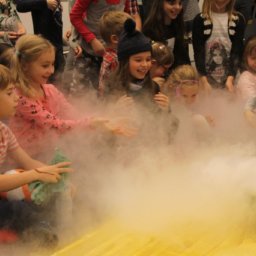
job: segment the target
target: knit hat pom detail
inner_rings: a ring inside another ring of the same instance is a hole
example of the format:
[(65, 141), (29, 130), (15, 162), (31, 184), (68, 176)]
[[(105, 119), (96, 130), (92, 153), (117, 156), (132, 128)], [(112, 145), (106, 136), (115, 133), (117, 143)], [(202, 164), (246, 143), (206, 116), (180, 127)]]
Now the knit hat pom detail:
[(134, 20), (129, 18), (129, 19), (126, 20), (124, 24), (124, 29), (127, 34), (131, 34), (135, 31), (136, 25), (135, 21)]

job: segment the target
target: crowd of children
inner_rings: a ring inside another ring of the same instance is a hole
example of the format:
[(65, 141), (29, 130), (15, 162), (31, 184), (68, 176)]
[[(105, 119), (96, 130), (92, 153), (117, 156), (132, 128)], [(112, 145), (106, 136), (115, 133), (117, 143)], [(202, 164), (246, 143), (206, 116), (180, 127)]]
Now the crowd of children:
[[(171, 143), (177, 131), (183, 124), (179, 117), (180, 111), (185, 111), (188, 119), (192, 120), (196, 133), (201, 135), (209, 132), (216, 125), (214, 119), (200, 108), (200, 99), (207, 96), (213, 90), (227, 91), (236, 95), (244, 101), (244, 113), (249, 125), (256, 128), (256, 36), (244, 43), (244, 33), (246, 25), (245, 17), (234, 9), (235, 0), (204, 0), (201, 13), (197, 14), (189, 31), (192, 30), (192, 43), (194, 52), (195, 68), (189, 56), (189, 42), (186, 37), (183, 13), (184, 8), (182, 0), (153, 0), (142, 22), (139, 13), (137, 0), (104, 1), (77, 0), (71, 4), (70, 19), (73, 26), (72, 31), (67, 37), (70, 44), (70, 61), (57, 87), (48, 81), (54, 73), (56, 50), (52, 43), (42, 36), (36, 35), (23, 35), (26, 31), (20, 26), (12, 46), (1, 44), (0, 61), (0, 131), (0, 165), (2, 174), (6, 172), (5, 168), (22, 169), (22, 171), (11, 175), (0, 175), (0, 191), (8, 191), (37, 180), (44, 182), (55, 183), (59, 181), (61, 173), (72, 171), (68, 166), (72, 163), (65, 162), (49, 166), (40, 161), (47, 161), (64, 134), (95, 132), (114, 136), (134, 137), (139, 136), (145, 125), (151, 125), (154, 131), (165, 129), (167, 133), (166, 140)], [(0, 200), (0, 229), (11, 229), (22, 236), (28, 228), (37, 231), (41, 216), (32, 202)], [(73, 106), (66, 98), (75, 91), (80, 97), (89, 90), (97, 91), (97, 101), (104, 106), (112, 103), (114, 109), (120, 108), (118, 116), (114, 121), (105, 113), (98, 117), (93, 114), (86, 114)], [(141, 121), (148, 115), (153, 115), (154, 125), (147, 122), (140, 125), (126, 113), (138, 108)], [(70, 88), (75, 84), (88, 90), (78, 90)], [(8, 30), (1, 36), (5, 38), (6, 32), (12, 40), (12, 34)], [(22, 9), (22, 1), (18, 1), (19, 9)], [(48, 4), (48, 8), (52, 8), (55, 1)], [(22, 220), (28, 216), (30, 221)], [(72, 76), (75, 71), (77, 77)], [(87, 79), (78, 79), (82, 76)]]

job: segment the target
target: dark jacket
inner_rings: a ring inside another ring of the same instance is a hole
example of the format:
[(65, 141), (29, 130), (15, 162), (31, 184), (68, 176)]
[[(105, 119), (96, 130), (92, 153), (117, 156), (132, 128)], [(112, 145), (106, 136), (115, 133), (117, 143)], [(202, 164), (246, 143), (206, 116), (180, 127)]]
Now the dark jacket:
[[(27, 12), (31, 12), (32, 16), (34, 31), (35, 34), (40, 34), (51, 42), (55, 46), (56, 50), (56, 61), (62, 61), (60, 56), (63, 56), (63, 35), (62, 28), (63, 30), (62, 21), (62, 11), (58, 10), (54, 12), (48, 8), (46, 0), (16, 0), (17, 10), (22, 13)], [(57, 66), (62, 63), (56, 63)]]

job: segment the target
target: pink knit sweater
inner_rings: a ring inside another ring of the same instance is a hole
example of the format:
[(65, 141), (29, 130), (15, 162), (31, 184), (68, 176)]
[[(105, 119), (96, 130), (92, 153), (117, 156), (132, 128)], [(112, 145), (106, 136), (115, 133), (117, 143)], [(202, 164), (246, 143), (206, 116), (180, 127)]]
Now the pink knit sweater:
[(41, 87), (44, 91), (45, 95), (44, 99), (40, 100), (27, 97), (21, 94), (21, 92), (17, 90), (17, 92), (20, 98), (16, 113), (14, 117), (10, 119), (9, 125), (16, 137), (20, 145), (29, 153), (33, 156), (40, 154), (47, 151), (47, 148), (54, 145), (61, 134), (78, 127), (87, 127), (89, 122), (89, 117), (80, 119), (76, 118), (77, 113), (71, 104), (67, 101), (62, 93), (56, 89), (55, 85), (46, 84)]

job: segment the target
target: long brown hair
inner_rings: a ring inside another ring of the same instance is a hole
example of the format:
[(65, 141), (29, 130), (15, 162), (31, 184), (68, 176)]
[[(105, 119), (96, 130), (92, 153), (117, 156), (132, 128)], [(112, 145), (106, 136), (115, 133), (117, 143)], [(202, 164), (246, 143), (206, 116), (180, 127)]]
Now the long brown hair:
[[(151, 6), (149, 12), (149, 13), (144, 23), (142, 30), (144, 34), (153, 40), (163, 42), (164, 31), (165, 21), (164, 19), (165, 15), (163, 7), (166, 0), (152, 0)], [(172, 21), (172, 23), (177, 33), (177, 37), (183, 40), (184, 36), (184, 29), (183, 12), (183, 8), (176, 19)]]
[[(118, 67), (115, 72), (113, 72), (110, 76), (108, 81), (105, 86), (109, 89), (109, 94), (114, 97), (121, 96), (125, 94), (129, 91), (129, 86), (133, 79), (133, 78), (130, 73), (129, 68), (129, 57), (120, 61)], [(148, 72), (144, 80), (145, 85), (151, 88), (153, 88), (153, 83), (150, 77), (150, 72)]]

